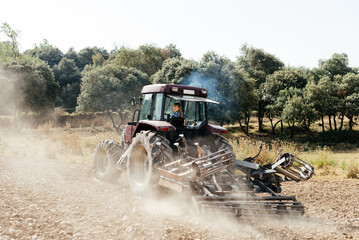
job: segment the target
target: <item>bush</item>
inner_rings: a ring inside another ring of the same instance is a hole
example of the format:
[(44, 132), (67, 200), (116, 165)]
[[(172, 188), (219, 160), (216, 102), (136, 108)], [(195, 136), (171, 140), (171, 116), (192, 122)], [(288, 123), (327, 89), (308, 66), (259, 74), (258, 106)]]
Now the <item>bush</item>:
[(353, 161), (352, 161), (348, 167), (347, 179), (348, 178), (359, 179), (359, 168), (358, 166), (359, 164)]

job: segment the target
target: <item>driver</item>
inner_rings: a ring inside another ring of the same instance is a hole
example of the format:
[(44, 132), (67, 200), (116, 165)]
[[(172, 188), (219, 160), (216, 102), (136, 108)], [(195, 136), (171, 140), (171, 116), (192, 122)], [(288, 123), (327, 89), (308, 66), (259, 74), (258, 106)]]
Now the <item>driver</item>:
[(170, 117), (170, 119), (180, 117), (180, 118), (184, 118), (185, 119), (185, 123), (184, 124), (188, 123), (187, 122), (187, 118), (186, 115), (183, 114), (182, 109), (181, 103), (177, 102), (175, 104), (174, 102), (173, 109), (173, 113)]
[(173, 114), (169, 117), (172, 118), (176, 117), (187, 118), (185, 117), (184, 116), (182, 110), (181, 103), (177, 102), (175, 104), (174, 102), (173, 109)]

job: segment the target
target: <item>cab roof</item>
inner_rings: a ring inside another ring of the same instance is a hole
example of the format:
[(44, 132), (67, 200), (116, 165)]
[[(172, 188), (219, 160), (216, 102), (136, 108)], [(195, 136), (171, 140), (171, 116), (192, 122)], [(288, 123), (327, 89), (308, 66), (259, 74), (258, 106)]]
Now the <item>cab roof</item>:
[(185, 95), (202, 97), (206, 98), (208, 95), (207, 90), (204, 88), (189, 86), (185, 85), (169, 84), (154, 84), (152, 85), (148, 85), (144, 86), (142, 90), (142, 94), (151, 93), (169, 93), (172, 95)]

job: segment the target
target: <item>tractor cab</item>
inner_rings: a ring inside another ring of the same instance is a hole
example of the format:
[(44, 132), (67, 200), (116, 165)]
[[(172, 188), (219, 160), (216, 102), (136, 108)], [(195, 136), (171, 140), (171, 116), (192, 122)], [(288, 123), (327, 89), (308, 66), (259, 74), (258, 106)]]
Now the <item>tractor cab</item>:
[[(214, 129), (218, 132), (225, 131), (225, 129), (218, 126), (208, 125), (207, 104), (219, 104), (218, 102), (208, 99), (207, 98), (207, 89), (189, 86), (168, 84), (156, 84), (154, 85), (148, 85), (143, 88), (138, 115), (133, 117), (133, 122), (129, 123), (125, 126), (124, 137), (125, 142), (131, 143), (131, 139), (139, 132), (143, 130), (153, 130), (162, 132), (166, 135), (174, 135), (170, 132), (176, 132), (187, 133), (193, 131), (199, 131), (205, 129)], [(175, 114), (174, 109), (175, 104), (180, 106), (179, 113)]]

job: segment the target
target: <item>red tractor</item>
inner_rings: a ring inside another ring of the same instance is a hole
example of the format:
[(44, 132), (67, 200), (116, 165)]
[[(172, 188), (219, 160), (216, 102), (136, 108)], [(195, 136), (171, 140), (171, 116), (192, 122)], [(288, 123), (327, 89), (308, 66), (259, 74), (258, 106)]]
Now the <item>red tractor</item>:
[[(238, 216), (253, 215), (253, 204), (255, 204), (255, 214), (263, 210), (278, 213), (304, 213), (304, 207), (292, 196), (280, 196), (280, 182), (291, 180), (297, 181), (309, 179), (314, 171), (312, 166), (300, 159), (289, 153), (279, 154), (276, 163), (263, 166), (254, 163), (260, 152), (254, 157), (250, 157), (243, 160), (236, 160), (228, 140), (220, 134), (228, 132), (225, 128), (210, 124), (208, 118), (208, 104), (218, 104), (218, 102), (208, 99), (207, 89), (189, 86), (166, 84), (146, 85), (142, 90), (142, 97), (138, 99), (141, 107), (134, 112), (132, 121), (125, 125), (122, 135), (121, 144), (111, 140), (103, 140), (97, 146), (94, 153), (94, 164), (95, 174), (98, 179), (110, 182), (118, 180), (122, 170), (127, 169), (130, 187), (133, 192), (140, 194), (159, 186), (165, 187), (179, 192), (192, 191), (195, 205), (199, 211), (208, 208), (222, 208), (233, 212)], [(265, 197), (256, 196), (256, 192), (264, 192), (270, 195)]]

